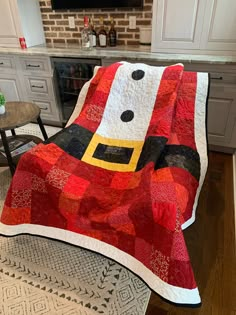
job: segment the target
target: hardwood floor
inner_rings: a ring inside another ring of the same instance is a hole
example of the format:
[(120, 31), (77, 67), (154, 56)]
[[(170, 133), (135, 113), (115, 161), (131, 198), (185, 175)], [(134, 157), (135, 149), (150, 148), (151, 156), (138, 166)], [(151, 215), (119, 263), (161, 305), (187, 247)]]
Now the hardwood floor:
[(185, 231), (185, 237), (199, 289), (202, 300), (202, 306), (194, 309), (174, 306), (165, 302), (156, 294), (152, 293), (146, 315), (236, 315), (236, 267), (235, 244), (234, 209), (233, 198), (233, 164), (231, 155), (210, 152), (209, 157), (209, 166), (205, 182), (200, 195), (196, 222)]

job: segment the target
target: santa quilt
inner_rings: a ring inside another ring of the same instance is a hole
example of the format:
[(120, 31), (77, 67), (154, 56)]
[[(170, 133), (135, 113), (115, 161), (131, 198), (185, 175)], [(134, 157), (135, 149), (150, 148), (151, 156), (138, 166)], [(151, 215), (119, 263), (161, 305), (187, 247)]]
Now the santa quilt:
[(15, 235), (21, 233), (30, 233), (62, 240), (95, 251), (115, 260), (128, 268), (144, 280), (151, 289), (169, 301), (182, 304), (200, 304), (200, 298), (191, 265), (182, 230), (194, 221), (198, 197), (204, 178), (207, 166), (205, 118), (208, 83), (208, 75), (203, 73), (185, 72), (182, 64), (165, 67), (159, 67), (122, 62), (106, 67), (96, 68), (92, 79), (83, 87), (74, 112), (67, 127), (44, 143), (38, 145), (22, 156), (9, 189), (1, 217), (0, 233), (6, 235)]

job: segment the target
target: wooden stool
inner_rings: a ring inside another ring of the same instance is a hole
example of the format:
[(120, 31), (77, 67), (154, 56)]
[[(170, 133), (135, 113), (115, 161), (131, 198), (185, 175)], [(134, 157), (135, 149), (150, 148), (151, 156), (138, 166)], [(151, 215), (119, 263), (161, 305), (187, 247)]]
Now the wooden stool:
[[(2, 154), (0, 154), (0, 166), (8, 165), (10, 169), (12, 175), (14, 174), (16, 165), (20, 157), (20, 155), (14, 158), (11, 156), (11, 152), (9, 146), (10, 141), (17, 140), (15, 139), (22, 140), (25, 144), (33, 140), (36, 144), (43, 141), (39, 138), (34, 136), (28, 135), (16, 135), (15, 128), (17, 128), (25, 125), (36, 119), (41, 131), (45, 141), (48, 137), (40, 117), (40, 108), (36, 105), (32, 103), (24, 102), (7, 102), (5, 106), (6, 106), (6, 111), (4, 115), (0, 115), (0, 131), (1, 137), (0, 146), (3, 146), (5, 153), (6, 157)], [(11, 129), (12, 137), (6, 137), (6, 131)]]

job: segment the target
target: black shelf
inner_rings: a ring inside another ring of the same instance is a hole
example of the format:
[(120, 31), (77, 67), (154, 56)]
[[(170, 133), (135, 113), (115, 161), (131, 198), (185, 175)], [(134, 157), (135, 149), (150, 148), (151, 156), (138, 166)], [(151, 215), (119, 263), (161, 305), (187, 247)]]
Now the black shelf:
[(60, 78), (65, 79), (75, 80), (88, 81), (88, 78), (73, 77), (67, 76), (60, 76)]
[(78, 91), (78, 93), (74, 92), (63, 91), (64, 94), (73, 95), (77, 95), (78, 97), (79, 93)]
[[(101, 64), (99, 59), (93, 59), (71, 58), (53, 58), (53, 64), (55, 71), (57, 81), (58, 93), (60, 98), (60, 102), (59, 106), (63, 122), (68, 120), (77, 102), (78, 97), (81, 90), (83, 86), (86, 82), (90, 80), (93, 75), (94, 67)], [(71, 106), (67, 107), (68, 102)]]

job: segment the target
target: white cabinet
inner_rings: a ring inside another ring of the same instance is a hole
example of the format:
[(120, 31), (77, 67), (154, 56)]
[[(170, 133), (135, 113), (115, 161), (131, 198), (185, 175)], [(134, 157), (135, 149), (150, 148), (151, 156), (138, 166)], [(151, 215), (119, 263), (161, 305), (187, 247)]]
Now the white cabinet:
[(233, 142), (236, 149), (236, 139), (232, 139), (233, 132), (236, 116), (236, 85), (226, 84), (216, 84), (212, 83), (210, 87), (210, 93), (208, 103), (208, 139), (210, 144), (228, 146), (232, 146), (229, 144)]
[(39, 106), (41, 110), (41, 118), (47, 123), (60, 123), (60, 119), (59, 112), (57, 107), (56, 96), (54, 92), (53, 79), (53, 71), (49, 57), (37, 57), (24, 55), (17, 58), (18, 62), (18, 72), (21, 78), (21, 83), (25, 101), (33, 102)]
[(215, 53), (213, 52), (228, 54), (236, 54), (236, 0), (153, 0), (153, 7), (152, 42), (152, 52), (173, 52), (206, 53)]
[(4, 95), (7, 101), (23, 101), (32, 102), (38, 105), (41, 110), (41, 117), (45, 123), (60, 125), (61, 121), (57, 105), (56, 96), (54, 92), (53, 79), (53, 71), (49, 57), (37, 57), (25, 55), (5, 55), (0, 54), (0, 90)]
[(160, 48), (170, 48), (195, 49), (200, 47), (201, 31), (204, 17), (204, 13), (206, 1), (202, 0), (154, 0), (153, 13), (153, 38), (152, 40), (153, 44), (152, 49), (157, 50)]
[(0, 15), (1, 13), (0, 22), (0, 47), (20, 47), (19, 40), (20, 37), (25, 37), (27, 47), (46, 43), (45, 42), (40, 10), (39, 5), (39, 0), (0, 0)]
[(19, 17), (17, 13), (16, 1), (2, 0), (0, 2), (0, 10), (1, 14), (0, 23), (0, 46), (2, 46), (15, 47), (19, 45), (19, 41), (18, 37), (20, 37), (21, 31)]
[(16, 58), (14, 56), (10, 55), (0, 55), (0, 90), (4, 95), (6, 99), (6, 101), (17, 101), (21, 100), (23, 95), (20, 83), (19, 77), (18, 77), (16, 68), (17, 68), (16, 62)]
[(209, 50), (236, 50), (236, 0), (207, 0), (206, 7), (206, 17), (204, 20), (202, 37), (201, 48)]
[(0, 73), (0, 90), (4, 95), (6, 99), (6, 101), (20, 101), (22, 97), (21, 96), (20, 87), (17, 80), (16, 75), (12, 74), (4, 75)]

